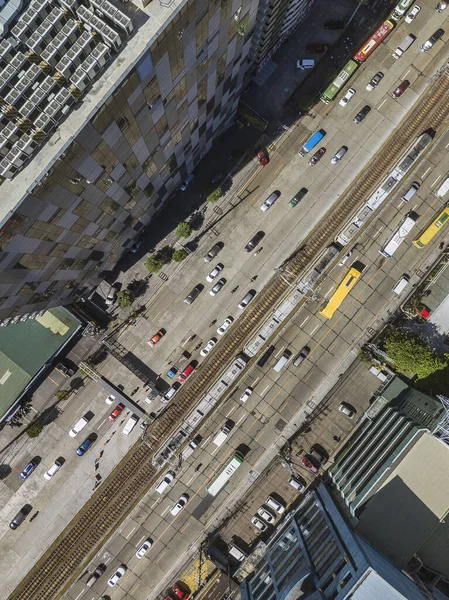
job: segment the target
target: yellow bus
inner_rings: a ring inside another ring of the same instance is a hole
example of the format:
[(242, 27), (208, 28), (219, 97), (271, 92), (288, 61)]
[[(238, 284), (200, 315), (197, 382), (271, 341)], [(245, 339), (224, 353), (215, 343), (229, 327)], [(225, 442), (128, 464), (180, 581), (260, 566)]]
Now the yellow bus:
[(357, 262), (359, 268), (352, 265), (350, 269), (327, 303), (319, 312), (323, 316), (328, 319), (330, 319), (357, 282), (362, 273), (364, 266)]
[(426, 246), (433, 238), (437, 234), (444, 224), (448, 221), (449, 217), (449, 204), (447, 204), (443, 209), (431, 223), (413, 243), (417, 248), (422, 248)]

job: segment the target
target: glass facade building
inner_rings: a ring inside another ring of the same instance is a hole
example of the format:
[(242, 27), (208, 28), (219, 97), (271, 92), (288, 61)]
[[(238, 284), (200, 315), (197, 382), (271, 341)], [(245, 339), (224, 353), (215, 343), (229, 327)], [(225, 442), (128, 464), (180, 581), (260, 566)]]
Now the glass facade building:
[[(233, 123), (247, 67), (251, 36), (258, 4), (258, 0), (174, 0), (170, 2), (151, 2), (144, 10), (137, 4), (122, 7), (132, 16), (133, 32), (120, 51), (111, 47), (112, 60), (45, 142), (11, 179), (5, 179), (0, 188), (0, 321), (8, 323), (52, 306), (68, 304), (99, 281), (101, 272), (111, 268), (205, 154), (218, 136)], [(72, 17), (86, 14), (86, 9), (73, 0), (59, 0), (62, 9), (69, 3)], [(39, 62), (43, 77), (56, 78), (48, 63)], [(4, 111), (0, 117), (17, 125), (19, 116), (11, 110), (6, 118)], [(69, 11), (64, 9), (60, 25), (66, 27)], [(4, 41), (14, 42), (12, 34), (4, 31)], [(30, 51), (25, 60), (37, 60)], [(92, 35), (96, 43), (100, 43), (99, 35)], [(32, 0), (36, 6), (46, 0)]]
[(268, 541), (264, 555), (255, 565), (253, 572), (241, 584), (242, 600), (293, 600), (298, 598), (336, 600), (351, 598), (355, 600), (377, 600), (382, 597), (391, 600), (422, 600), (426, 597), (416, 584), (349, 527), (338, 510), (326, 487), (322, 483), (316, 492), (309, 492), (297, 507), (284, 518)]

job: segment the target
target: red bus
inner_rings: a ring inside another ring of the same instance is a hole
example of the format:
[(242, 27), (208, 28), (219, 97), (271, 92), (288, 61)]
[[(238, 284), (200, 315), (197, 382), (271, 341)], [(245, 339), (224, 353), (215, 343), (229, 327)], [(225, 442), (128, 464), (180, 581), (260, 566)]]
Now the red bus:
[(394, 25), (391, 21), (387, 20), (379, 27), (369, 39), (358, 51), (353, 57), (360, 63), (366, 60), (366, 59), (383, 40), (384, 40), (394, 27)]

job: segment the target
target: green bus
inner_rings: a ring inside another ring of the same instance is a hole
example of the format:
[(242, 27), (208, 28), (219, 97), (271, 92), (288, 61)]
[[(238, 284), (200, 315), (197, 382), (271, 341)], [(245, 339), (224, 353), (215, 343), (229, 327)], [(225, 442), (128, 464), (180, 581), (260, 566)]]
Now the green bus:
[(328, 104), (334, 99), (341, 89), (352, 76), (359, 66), (357, 62), (352, 59), (350, 59), (339, 74), (335, 79), (326, 89), (321, 95), (320, 98), (324, 103)]

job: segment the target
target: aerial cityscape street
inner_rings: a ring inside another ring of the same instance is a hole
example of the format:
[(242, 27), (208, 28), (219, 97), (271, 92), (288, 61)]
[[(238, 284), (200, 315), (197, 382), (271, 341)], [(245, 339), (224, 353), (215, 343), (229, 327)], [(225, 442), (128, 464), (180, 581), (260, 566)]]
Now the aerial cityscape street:
[(234, 600), (383, 598), (449, 599), (446, 520), (449, 509), (449, 233), (449, 2), (433, 0), (76, 0), (32, 0), (22, 5), (9, 0), (0, 9), (0, 194), (2, 207), (0, 293), (0, 565), (4, 600)]

